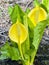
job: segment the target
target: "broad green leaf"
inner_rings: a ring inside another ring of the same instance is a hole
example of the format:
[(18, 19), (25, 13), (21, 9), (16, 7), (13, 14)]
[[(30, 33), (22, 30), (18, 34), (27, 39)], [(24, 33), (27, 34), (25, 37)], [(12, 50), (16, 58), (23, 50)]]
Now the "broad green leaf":
[(21, 58), (20, 54), (18, 49), (14, 47), (11, 47), (12, 52), (13, 54), (11, 58), (13, 60), (20, 60)]
[[(20, 60), (21, 58), (18, 48), (10, 46), (8, 42), (6, 42), (6, 43), (1, 49), (1, 54), (2, 52), (1, 58), (3, 59), (7, 58), (11, 58), (13, 60)], [(3, 58), (3, 56), (4, 56), (4, 57)]]
[(3, 60), (9, 58), (9, 54), (8, 54), (7, 50), (4, 50), (0, 51), (1, 52), (0, 59), (1, 60)]
[(34, 27), (34, 32), (33, 43), (32, 43), (34, 46), (36, 50), (37, 50), (40, 42), (42, 38), (42, 36), (44, 32), (44, 30), (48, 22), (46, 21), (48, 20), (44, 20), (44, 21), (39, 22), (35, 28)]
[(33, 42), (31, 46), (32, 46), (31, 49), (33, 46), (31, 57), (31, 65), (34, 61), (34, 60), (37, 50), (39, 46), (39, 44), (42, 38), (44, 31), (45, 28), (48, 22), (46, 21), (48, 20), (44, 20), (44, 21), (39, 22), (35, 28), (34, 29), (34, 33)]
[(42, 0), (42, 2), (47, 9), (49, 13), (49, 0)]
[(5, 43), (5, 45), (1, 47), (0, 51), (1, 55), (0, 56), (0, 60), (2, 60), (6, 59), (10, 57), (7, 49), (7, 45)]
[(13, 8), (12, 12), (10, 16), (12, 23), (14, 23), (18, 20), (17, 19), (19, 19), (19, 21), (23, 23), (23, 19), (24, 13), (19, 6), (19, 5), (16, 4)]
[(20, 55), (18, 48), (13, 47), (8, 45), (8, 48), (7, 49), (11, 59), (14, 60), (19, 60), (21, 58)]

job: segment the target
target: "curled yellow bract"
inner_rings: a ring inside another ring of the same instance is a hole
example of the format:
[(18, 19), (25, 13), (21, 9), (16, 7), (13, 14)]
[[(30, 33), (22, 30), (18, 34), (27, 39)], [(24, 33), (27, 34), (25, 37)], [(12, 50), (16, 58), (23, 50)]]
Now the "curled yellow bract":
[(46, 20), (47, 16), (47, 12), (41, 7), (37, 6), (38, 7), (33, 8), (28, 15), (28, 16), (34, 25), (35, 27), (37, 23), (41, 21)]
[(18, 44), (19, 42), (21, 44), (26, 40), (28, 32), (27, 31), (24, 25), (21, 23), (17, 21), (17, 22), (10, 27), (9, 31), (9, 35), (10, 39)]

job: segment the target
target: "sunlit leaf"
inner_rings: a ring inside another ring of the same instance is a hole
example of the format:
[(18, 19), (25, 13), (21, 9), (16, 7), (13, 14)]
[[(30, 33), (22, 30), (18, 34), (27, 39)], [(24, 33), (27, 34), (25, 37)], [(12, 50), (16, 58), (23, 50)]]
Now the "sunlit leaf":
[(1, 54), (3, 55), (0, 55), (0, 60), (11, 58), (9, 59), (13, 60), (20, 60), (21, 58), (18, 48), (13, 47), (9, 45), (11, 43), (7, 42), (6, 43), (1, 49)]
[(44, 30), (48, 22), (49, 21), (46, 20), (39, 22), (35, 28), (34, 31), (33, 43), (32, 44), (36, 47), (34, 48), (38, 49), (39, 44), (42, 38), (42, 36), (44, 32)]
[(47, 9), (49, 13), (49, 0), (42, 0), (42, 2)]
[(12, 12), (10, 16), (12, 23), (16, 23), (17, 19), (19, 19), (19, 21), (23, 23), (23, 19), (24, 13), (20, 7), (20, 6), (16, 4), (17, 5), (14, 5)]

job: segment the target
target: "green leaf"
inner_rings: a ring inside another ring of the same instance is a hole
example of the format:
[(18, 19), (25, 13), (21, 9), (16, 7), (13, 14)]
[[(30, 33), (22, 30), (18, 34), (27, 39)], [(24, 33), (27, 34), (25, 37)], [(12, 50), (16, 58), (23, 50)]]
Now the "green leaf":
[[(34, 29), (34, 34), (33, 41), (31, 46), (32, 50), (31, 59), (31, 65), (34, 61), (34, 59), (38, 48), (43, 35), (44, 31), (45, 28), (48, 22), (49, 21), (46, 20), (39, 22), (35, 28)], [(33, 48), (32, 49), (32, 47), (33, 47)]]
[(23, 19), (24, 13), (21, 9), (19, 5), (16, 4), (13, 8), (12, 12), (10, 16), (12, 23), (14, 23), (18, 20), (17, 19), (21, 22), (23, 23)]
[(47, 16), (48, 25), (49, 27), (49, 12)]
[(27, 15), (28, 13), (29, 15), (30, 10), (28, 7), (26, 10)]
[(34, 5), (36, 6), (40, 5), (39, 1), (38, 0), (34, 0)]
[[(22, 45), (23, 54), (24, 54), (25, 59), (27, 59), (28, 60), (30, 58), (31, 55), (30, 53), (32, 53), (32, 51), (30, 51), (30, 46), (32, 42), (31, 42), (31, 39), (33, 40), (33, 29), (34, 29), (34, 26), (28, 17), (27, 17), (27, 15), (24, 16), (24, 25), (26, 27), (26, 29), (28, 31), (28, 36), (25, 42)], [(29, 52), (30, 52), (30, 53)]]
[[(7, 57), (12, 59), (13, 60), (20, 60), (21, 58), (18, 48), (10, 46), (8, 42), (6, 42), (6, 43), (1, 49), (2, 56), (1, 54), (1, 56), (3, 59)], [(3, 56), (4, 56), (4, 57), (3, 58)]]
[(8, 52), (6, 51), (1, 51), (0, 60), (3, 60), (9, 58)]
[(42, 0), (42, 2), (47, 9), (49, 13), (49, 0)]
[(9, 5), (8, 10), (9, 15), (11, 15), (13, 8), (14, 7), (10, 6)]
[(20, 54), (18, 49), (14, 47), (11, 47), (12, 52), (13, 54), (11, 58), (13, 60), (20, 60), (21, 58)]
[[(26, 54), (26, 51), (27, 53), (30, 48), (29, 36), (29, 32), (28, 35), (28, 36), (25, 42), (23, 43), (22, 48), (25, 59), (27, 58), (28, 60), (29, 56)], [(23, 18), (23, 23), (26, 28), (26, 29), (28, 33), (28, 19), (26, 14)]]
[(7, 49), (11, 59), (14, 60), (19, 60), (20, 58), (20, 54), (18, 48), (13, 47), (9, 45), (8, 44), (8, 48)]
[(44, 21), (39, 22), (35, 28), (34, 27), (34, 32), (33, 43), (32, 43), (34, 46), (36, 50), (37, 50), (40, 42), (42, 38), (42, 36), (44, 32), (44, 30), (48, 22), (46, 21), (48, 20), (44, 20)]
[(5, 45), (1, 47), (0, 51), (1, 55), (0, 56), (0, 60), (2, 60), (6, 59), (10, 57), (7, 49), (8, 46), (5, 44)]
[(28, 23), (29, 35), (30, 43), (34, 42), (33, 41), (34, 31), (34, 26), (32, 22), (32, 20), (31, 22), (29, 18), (26, 19), (28, 19)]

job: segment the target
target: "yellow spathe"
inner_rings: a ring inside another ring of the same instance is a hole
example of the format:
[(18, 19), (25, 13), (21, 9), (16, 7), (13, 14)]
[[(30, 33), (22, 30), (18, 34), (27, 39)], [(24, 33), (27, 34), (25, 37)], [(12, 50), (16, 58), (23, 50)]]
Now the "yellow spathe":
[(46, 19), (47, 18), (47, 14), (45, 10), (41, 7), (37, 6), (38, 7), (33, 8), (29, 14), (28, 15), (28, 16), (34, 25), (35, 27), (37, 23)]
[(17, 43), (21, 43), (20, 44), (24, 42), (26, 40), (27, 36), (27, 32), (25, 26), (19, 22), (17, 22), (11, 26), (9, 30), (9, 36), (11, 40)]

